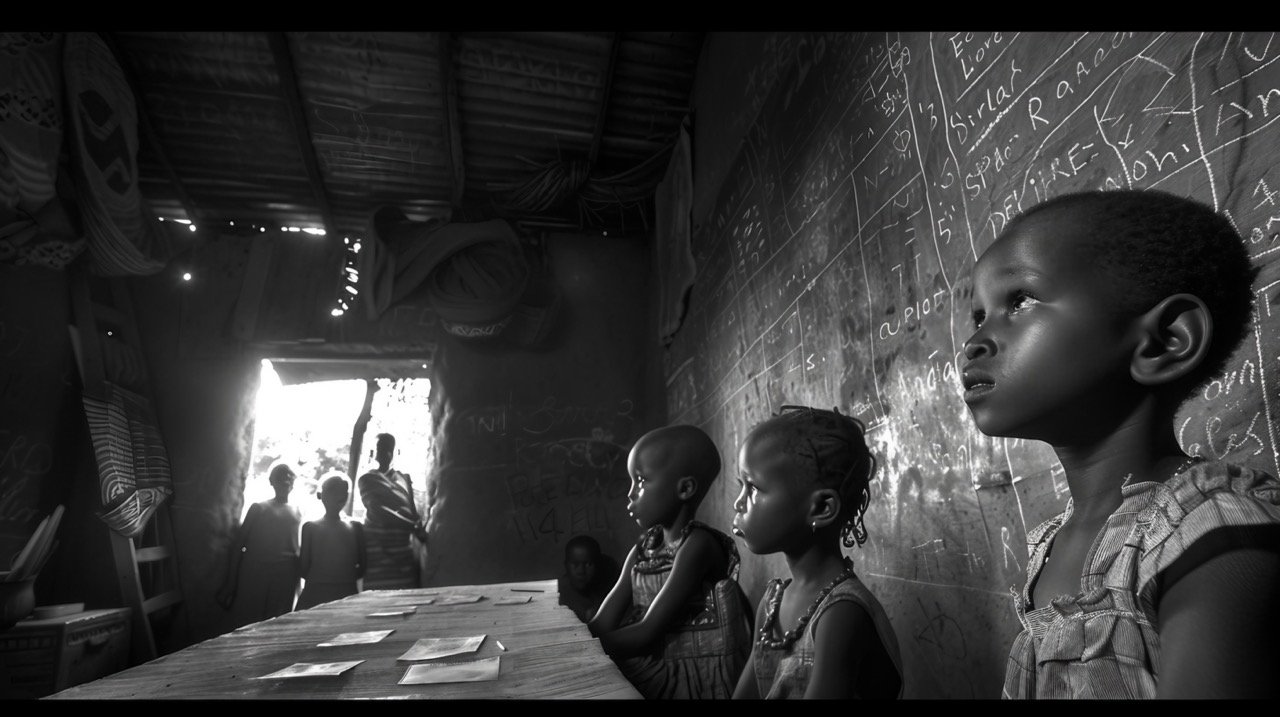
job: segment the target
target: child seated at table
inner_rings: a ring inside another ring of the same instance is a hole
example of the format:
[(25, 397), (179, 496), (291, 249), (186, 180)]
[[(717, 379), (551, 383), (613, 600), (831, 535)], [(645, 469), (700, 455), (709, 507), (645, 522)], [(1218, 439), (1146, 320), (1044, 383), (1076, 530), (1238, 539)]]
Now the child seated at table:
[(628, 510), (643, 530), (624, 563), (620, 578), (588, 625), (625, 675), (645, 698), (730, 698), (751, 648), (750, 608), (737, 582), (739, 555), (731, 537), (694, 519), (697, 509), (722, 469), (717, 446), (701, 429), (688, 425), (673, 425), (650, 431), (639, 438), (627, 459), (632, 485), (628, 495)]
[(359, 522), (345, 519), (341, 513), (349, 498), (349, 482), (340, 473), (332, 472), (323, 479), (318, 496), (325, 506), (325, 514), (322, 518), (304, 523), (301, 532), (301, 561), (300, 572), (305, 585), (295, 608), (300, 610), (355, 594), (359, 591), (359, 582), (365, 571), (366, 552), (363, 527)]
[(576, 535), (567, 542), (564, 551), (564, 572), (558, 580), (559, 604), (569, 607), (582, 622), (589, 622), (617, 579), (618, 571), (616, 561), (603, 554), (600, 543), (588, 535)]

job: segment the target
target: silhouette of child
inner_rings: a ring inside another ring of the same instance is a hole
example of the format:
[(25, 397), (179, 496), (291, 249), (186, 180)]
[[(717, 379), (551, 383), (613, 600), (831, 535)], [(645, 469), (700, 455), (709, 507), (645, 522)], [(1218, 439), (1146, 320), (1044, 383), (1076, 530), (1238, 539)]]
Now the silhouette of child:
[(232, 611), (234, 625), (239, 626), (272, 618), (292, 610), (299, 585), (298, 563), (300, 511), (287, 501), (295, 480), (294, 471), (282, 462), (271, 467), (269, 480), (276, 494), (273, 498), (252, 504), (233, 539), (226, 577), (215, 598), (223, 608)]
[(693, 426), (677, 425), (652, 430), (638, 440), (627, 458), (632, 483), (627, 509), (644, 531), (626, 558), (618, 581), (588, 625), (625, 675), (645, 698), (729, 698), (750, 650), (750, 613), (736, 579), (740, 559), (731, 537), (694, 519), (697, 509), (721, 470), (718, 448), (703, 431)]
[(1277, 697), (1280, 664), (1274, 606), (1280, 587), (1277, 527), (1280, 523), (1280, 484), (1271, 475), (1239, 465), (1187, 456), (1177, 441), (1173, 417), (1184, 401), (1221, 370), (1250, 327), (1252, 268), (1242, 240), (1226, 219), (1197, 202), (1153, 190), (1070, 193), (1036, 206), (1014, 219), (978, 260), (974, 270), (973, 333), (964, 346), (963, 395), (978, 428), (988, 435), (1041, 440), (1051, 445), (1065, 471), (1070, 496), (1065, 510), (1028, 533), (1029, 561), (1025, 586), (1015, 605), (1023, 629), (1012, 645), (1002, 694), (1010, 698), (1223, 697)]
[(325, 514), (322, 518), (304, 523), (301, 532), (301, 557), (300, 574), (305, 583), (295, 609), (300, 610), (355, 594), (359, 591), (359, 581), (364, 575), (366, 555), (363, 527), (360, 522), (346, 520), (341, 513), (349, 499), (349, 482), (340, 473), (331, 473), (322, 481), (318, 497), (325, 505)]
[(791, 574), (789, 579), (772, 579), (761, 599), (755, 619), (757, 634), (747, 669), (742, 673), (733, 697), (778, 699), (827, 698), (893, 699), (902, 696), (903, 678), (897, 638), (882, 605), (857, 577), (852, 561), (843, 555), (841, 547), (861, 546), (868, 537), (862, 520), (870, 500), (869, 484), (876, 464), (864, 441), (862, 425), (854, 418), (832, 411), (784, 405), (779, 413), (754, 427), (740, 448), (741, 490), (735, 504), (734, 530), (755, 554), (783, 553)]
[(564, 553), (564, 572), (558, 580), (559, 604), (569, 607), (584, 623), (591, 619), (617, 579), (618, 573), (616, 562), (604, 555), (598, 542), (592, 537), (585, 535), (576, 535), (566, 543)]

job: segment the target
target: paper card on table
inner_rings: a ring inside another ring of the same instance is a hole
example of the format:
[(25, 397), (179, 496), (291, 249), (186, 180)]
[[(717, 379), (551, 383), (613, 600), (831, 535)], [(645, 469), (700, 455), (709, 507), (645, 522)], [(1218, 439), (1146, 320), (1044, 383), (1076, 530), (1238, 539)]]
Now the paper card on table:
[(258, 677), (253, 679), (276, 679), (310, 677), (326, 677), (337, 676), (363, 662), (363, 660), (322, 663), (296, 663), (278, 671)]
[(369, 613), (367, 617), (391, 617), (409, 615), (416, 612), (416, 606), (398, 606), (385, 610)]
[(478, 660), (461, 662), (423, 664), (410, 666), (398, 684), (427, 684), (490, 681), (498, 679), (500, 670), (500, 657), (495, 656)]
[(435, 602), (435, 598), (413, 598), (411, 602), (407, 602), (390, 606), (394, 608), (407, 608), (411, 607), (415, 608), (419, 606), (430, 605)]
[(340, 646), (344, 645), (365, 644), (377, 643), (395, 631), (389, 629), (387, 630), (341, 633), (327, 641), (317, 644), (318, 647)]
[(494, 605), (509, 605), (530, 603), (532, 595), (524, 595), (522, 596), (512, 596), (496, 598), (493, 602)]
[(451, 594), (441, 596), (437, 598), (435, 604), (440, 605), (453, 605), (478, 602), (479, 600), (483, 599), (483, 595), (455, 594)]
[(485, 638), (485, 634), (476, 636), (449, 638), (423, 638), (416, 641), (414, 645), (396, 659), (409, 661), (426, 660), (455, 655), (468, 653), (476, 651)]

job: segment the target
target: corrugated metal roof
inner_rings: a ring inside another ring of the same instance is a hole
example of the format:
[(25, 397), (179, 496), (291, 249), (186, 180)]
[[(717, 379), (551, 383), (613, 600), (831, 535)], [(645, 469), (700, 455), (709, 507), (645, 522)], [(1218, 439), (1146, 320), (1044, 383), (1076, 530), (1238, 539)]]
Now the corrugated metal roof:
[[(621, 176), (643, 195), (659, 179), (688, 105), (702, 34), (694, 32), (542, 32), (429, 32), (120, 32), (104, 34), (131, 80), (140, 112), (139, 188), (153, 214), (220, 228), (230, 223), (321, 227), (339, 235), (361, 235), (374, 207), (394, 203), (415, 219), (453, 215), (455, 220), (477, 221), (495, 216), (604, 229), (636, 228), (644, 205), (631, 197), (621, 206), (584, 208), (578, 192), (599, 178)], [(533, 198), (563, 200), (559, 206), (532, 212)]]

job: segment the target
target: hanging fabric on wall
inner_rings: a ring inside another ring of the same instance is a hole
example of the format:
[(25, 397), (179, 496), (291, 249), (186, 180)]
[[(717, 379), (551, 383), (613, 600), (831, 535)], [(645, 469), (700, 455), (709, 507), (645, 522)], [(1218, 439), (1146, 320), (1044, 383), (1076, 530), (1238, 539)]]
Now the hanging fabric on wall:
[(99, 474), (101, 507), (97, 514), (112, 530), (131, 538), (141, 534), (152, 514), (172, 492), (169, 460), (151, 407), (146, 398), (109, 382), (103, 382), (103, 397), (84, 394), (83, 399)]
[(691, 249), (691, 211), (693, 198), (689, 122), (687, 115), (681, 126), (678, 139), (672, 153), (665, 177), (658, 185), (655, 196), (655, 211), (656, 223), (654, 239), (656, 275), (659, 286), (659, 340), (663, 346), (672, 341), (685, 316), (688, 294), (696, 276), (696, 265)]
[(62, 197), (74, 194), (63, 189), (70, 187), (60, 172), (59, 158), (63, 147), (63, 33), (0, 32), (0, 261), (16, 265), (37, 265), (61, 270), (84, 250), (85, 241), (66, 210)]
[(64, 52), (64, 67), (70, 151), (77, 188), (77, 202), (87, 239), (91, 270), (96, 274), (109, 276), (153, 274), (163, 268), (166, 262), (160, 258), (155, 236), (144, 224), (137, 178), (138, 116), (134, 95), (112, 51), (95, 32), (73, 32), (67, 34)]

